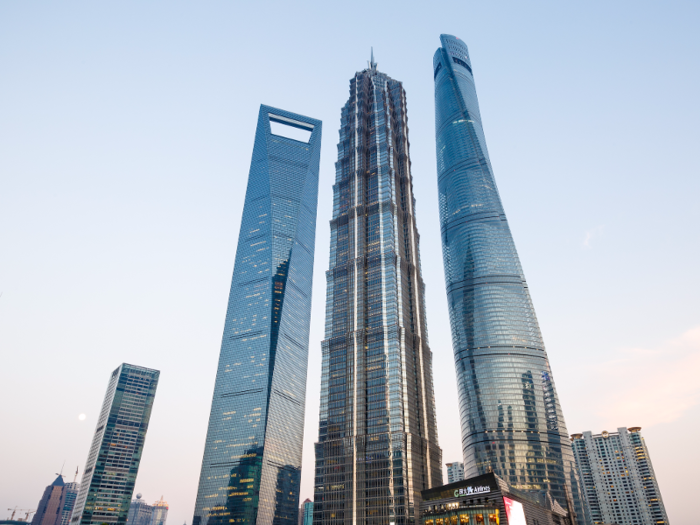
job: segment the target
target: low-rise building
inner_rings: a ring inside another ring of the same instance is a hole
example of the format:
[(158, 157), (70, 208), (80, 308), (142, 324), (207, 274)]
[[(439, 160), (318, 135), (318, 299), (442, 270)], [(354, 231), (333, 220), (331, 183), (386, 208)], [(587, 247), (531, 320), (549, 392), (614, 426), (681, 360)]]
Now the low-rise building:
[(493, 473), (488, 473), (476, 477), (423, 491), (419, 525), (572, 525), (567, 510), (563, 508), (545, 492), (524, 492), (512, 488), (503, 480)]

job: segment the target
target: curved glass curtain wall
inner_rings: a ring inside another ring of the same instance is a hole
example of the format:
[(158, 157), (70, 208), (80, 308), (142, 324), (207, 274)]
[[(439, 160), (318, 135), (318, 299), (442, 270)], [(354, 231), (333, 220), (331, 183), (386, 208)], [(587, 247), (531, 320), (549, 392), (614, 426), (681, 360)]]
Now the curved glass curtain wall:
[(581, 523), (586, 521), (571, 446), (534, 309), (497, 188), (487, 150), (467, 45), (456, 37), (441, 34), (442, 47), (434, 54), (433, 68), (435, 85), (436, 140), (440, 216), (445, 274), (458, 383), (465, 473), (467, 478), (492, 470), (515, 488), (549, 492), (565, 509), (570, 501)]
[[(298, 514), (314, 254), (321, 133), (321, 121), (262, 105), (258, 120), (232, 279), (193, 521), (193, 525), (228, 525), (232, 523), (297, 525)], [(271, 122), (305, 130), (311, 134), (307, 142), (272, 134)]]
[(426, 321), (410, 165), (405, 93), (402, 84), (377, 71), (373, 61), (370, 68), (356, 74), (350, 82), (350, 98), (342, 109), (331, 231), (330, 267), (327, 276), (326, 327), (323, 351), (319, 438), (316, 449), (314, 525), (368, 525), (410, 525), (417, 517), (421, 490), (442, 484), (441, 453), (437, 440), (431, 358)]

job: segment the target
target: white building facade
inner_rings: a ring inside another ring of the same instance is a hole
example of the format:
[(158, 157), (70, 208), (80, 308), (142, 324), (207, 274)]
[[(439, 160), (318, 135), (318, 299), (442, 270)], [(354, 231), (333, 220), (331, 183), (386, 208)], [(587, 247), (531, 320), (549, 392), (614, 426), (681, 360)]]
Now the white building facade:
[(590, 431), (572, 435), (572, 444), (581, 482), (590, 508), (592, 523), (597, 524), (614, 523), (618, 525), (665, 525), (669, 523), (646, 445), (638, 427), (625, 428), (621, 427), (615, 432), (604, 432), (594, 435)]
[(455, 462), (446, 464), (447, 468), (448, 483), (452, 483), (464, 480), (465, 478), (464, 468), (464, 464), (460, 462)]

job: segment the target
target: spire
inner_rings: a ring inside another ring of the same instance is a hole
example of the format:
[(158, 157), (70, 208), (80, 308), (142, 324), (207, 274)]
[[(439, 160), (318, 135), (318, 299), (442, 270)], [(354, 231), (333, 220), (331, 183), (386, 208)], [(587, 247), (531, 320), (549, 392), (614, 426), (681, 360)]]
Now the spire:
[(370, 69), (375, 70), (376, 70), (377, 64), (374, 60), (373, 49), (373, 47), (371, 47), (371, 56), (370, 65)]

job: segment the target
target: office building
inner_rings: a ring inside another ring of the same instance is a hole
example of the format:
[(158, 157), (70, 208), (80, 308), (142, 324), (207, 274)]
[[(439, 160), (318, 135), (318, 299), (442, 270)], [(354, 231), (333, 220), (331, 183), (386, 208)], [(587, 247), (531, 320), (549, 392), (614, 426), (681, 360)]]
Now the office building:
[(455, 462), (451, 463), (446, 463), (447, 469), (448, 483), (454, 483), (465, 479), (464, 471), (464, 467), (463, 463), (459, 462)]
[(378, 71), (373, 58), (368, 67), (350, 80), (350, 97), (342, 109), (334, 194), (327, 290), (325, 337), (323, 341), (319, 437), (315, 447), (316, 461), (314, 505), (314, 525), (381, 524), (403, 525), (415, 522), (422, 490), (442, 484), (441, 452), (438, 443), (433, 392), (432, 354), (428, 344), (423, 281), (421, 272), (409, 149), (405, 91), (401, 83)]
[(156, 501), (152, 507), (151, 519), (149, 525), (166, 525), (168, 511), (169, 509), (168, 503), (164, 501), (162, 495), (160, 500)]
[(124, 525), (127, 519), (132, 495), (142, 455), (160, 372), (150, 369), (123, 363), (111, 375), (93, 439), (89, 452), (71, 520), (71, 525)]
[(142, 494), (138, 493), (135, 498), (131, 501), (127, 519), (128, 525), (150, 525), (153, 512), (153, 506), (147, 504), (142, 498)]
[(620, 428), (615, 432), (604, 431), (600, 434), (593, 435), (590, 431), (572, 435), (571, 440), (580, 478), (590, 508), (592, 523), (597, 524), (638, 525), (668, 525), (668, 519), (650, 457), (640, 427)]
[(302, 519), (300, 525), (313, 525), (313, 514), (314, 504), (311, 500), (307, 498), (302, 505), (301, 509), (302, 511)]
[(493, 471), (516, 489), (547, 490), (565, 508), (571, 504), (580, 520), (585, 523), (585, 503), (582, 499), (572, 451), (538, 322), (495, 181), (484, 137), (470, 58), (466, 44), (454, 36), (440, 35), (442, 45), (434, 54), (435, 110), (439, 203), (445, 275), (458, 384), (465, 477), (471, 477)]
[(37, 509), (32, 520), (32, 525), (60, 525), (61, 521), (64, 504), (64, 499), (65, 485), (62, 475), (58, 475), (54, 482), (45, 488), (44, 492), (37, 506)]
[(546, 492), (519, 491), (493, 473), (487, 473), (476, 477), (424, 491), (422, 496), (420, 525), (570, 525), (571, 521), (566, 510), (562, 507)]
[(234, 523), (296, 525), (298, 517), (306, 384), (321, 135), (321, 121), (263, 105), (260, 109), (238, 243), (193, 520), (193, 525), (220, 525)]
[[(65, 483), (63, 499), (63, 504), (61, 516), (60, 525), (69, 525), (79, 490), (80, 483), (74, 482)], [(77, 477), (77, 470), (76, 475)]]

